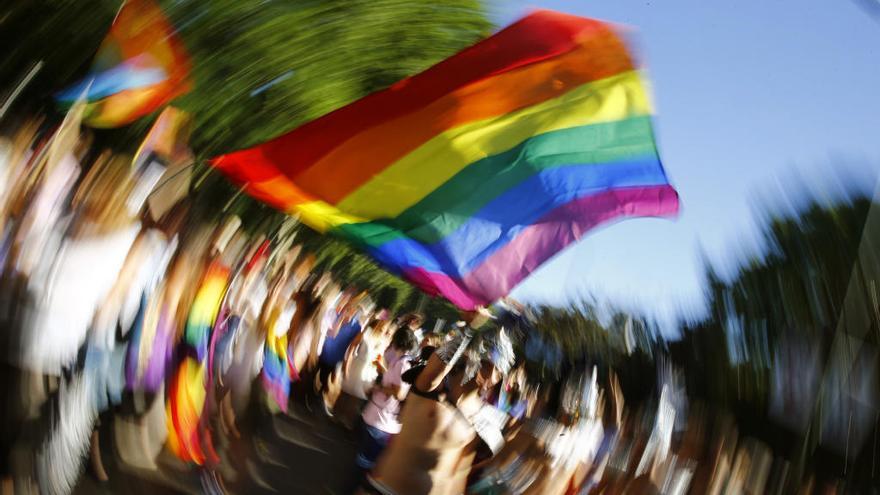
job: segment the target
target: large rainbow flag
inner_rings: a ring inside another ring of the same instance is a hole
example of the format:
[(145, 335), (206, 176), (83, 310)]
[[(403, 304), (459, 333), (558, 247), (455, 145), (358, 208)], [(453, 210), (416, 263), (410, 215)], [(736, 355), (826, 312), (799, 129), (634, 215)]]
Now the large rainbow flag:
[(115, 127), (128, 124), (158, 109), (189, 89), (190, 85), (188, 78), (190, 61), (172, 26), (160, 8), (151, 0), (126, 0), (116, 17), (107, 36), (99, 48), (90, 74), (81, 81), (55, 95), (60, 102), (70, 104), (84, 94), (88, 102), (84, 122), (95, 127)]
[(674, 215), (678, 209), (678, 195), (670, 186), (655, 147), (649, 97), (642, 78), (620, 35), (608, 23), (547, 11), (538, 11), (429, 69), (258, 146), (217, 157), (212, 163), (255, 197), (294, 215), (316, 230), (342, 235), (365, 249), (382, 264), (433, 294), (441, 294), (463, 309), (490, 303), (507, 293), (538, 266), (595, 227), (625, 217)]

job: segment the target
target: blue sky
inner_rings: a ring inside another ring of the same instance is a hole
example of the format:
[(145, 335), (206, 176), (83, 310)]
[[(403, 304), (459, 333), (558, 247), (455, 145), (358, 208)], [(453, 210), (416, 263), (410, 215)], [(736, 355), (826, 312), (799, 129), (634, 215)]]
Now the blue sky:
[(704, 0), (545, 0), (541, 1), (496, 0), (492, 13), (498, 24), (507, 24), (535, 8), (546, 8), (611, 21), (636, 28), (636, 48), (647, 69), (657, 108), (656, 128), (660, 152), (670, 178), (682, 197), (682, 212), (678, 220), (632, 219), (596, 231), (542, 267), (513, 292), (520, 299), (560, 303), (588, 294), (628, 309), (641, 308), (667, 322), (681, 312), (702, 311), (702, 253), (723, 268), (757, 247), (756, 197), (772, 198), (797, 179), (821, 188), (835, 172), (831, 164), (847, 160), (857, 172), (880, 169), (880, 23), (851, 0), (741, 0), (734, 2), (708, 2)]

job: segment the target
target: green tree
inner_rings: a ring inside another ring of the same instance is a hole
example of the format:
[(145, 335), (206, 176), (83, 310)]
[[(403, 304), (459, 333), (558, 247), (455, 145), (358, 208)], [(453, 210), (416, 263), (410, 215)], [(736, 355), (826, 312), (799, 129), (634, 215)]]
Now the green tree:
[[(480, 0), (443, 0), (428, 2), (405, 0), (311, 0), (259, 2), (233, 0), (189, 1), (158, 0), (175, 26), (192, 59), (193, 90), (173, 103), (193, 114), (194, 122), (191, 144), (198, 158), (196, 187), (190, 198), (200, 216), (207, 219), (232, 212), (241, 215), (249, 226), (279, 225), (278, 214), (244, 196), (203, 164), (204, 159), (265, 141), (424, 69), (487, 35), (491, 27)], [(19, 99), (27, 106), (50, 112), (58, 111), (50, 95), (86, 74), (95, 53), (122, 1), (118, 0), (19, 0), (11, 4), (0, 20), (0, 36), (11, 49), (0, 63), (0, 88), (12, 88), (34, 62), (43, 61), (42, 69)], [(448, 304), (433, 298), (425, 300), (413, 287), (383, 270), (341, 240), (310, 235), (306, 241), (319, 256), (319, 265), (354, 285), (375, 290), (382, 305), (400, 311), (427, 305), (449, 317), (454, 313)], [(130, 151), (136, 147), (152, 120), (149, 116), (124, 129), (97, 131), (98, 144)]]
[(446, 0), (431, 2), (404, 0), (307, 0), (291, 2), (262, 2), (222, 0), (209, 2), (162, 2), (192, 56), (195, 89), (177, 103), (196, 117), (192, 145), (200, 156), (207, 157), (256, 144), (269, 139), (427, 68), (488, 34), (490, 25), (479, 0)]
[[(424, 69), (487, 35), (491, 27), (480, 0), (445, 0), (426, 2), (407, 0), (337, 0), (259, 1), (215, 0), (209, 2), (158, 0), (175, 26), (193, 61), (194, 90), (174, 103), (191, 112), (196, 123), (191, 142), (199, 157), (205, 158), (262, 142)], [(43, 67), (19, 99), (53, 109), (52, 94), (84, 76), (122, 1), (118, 0), (13, 0), (0, 17), (0, 39), (8, 50), (0, 63), (0, 90), (12, 88), (36, 61)], [(150, 117), (126, 130), (103, 132), (111, 136), (108, 145), (121, 140), (127, 146), (147, 128)]]

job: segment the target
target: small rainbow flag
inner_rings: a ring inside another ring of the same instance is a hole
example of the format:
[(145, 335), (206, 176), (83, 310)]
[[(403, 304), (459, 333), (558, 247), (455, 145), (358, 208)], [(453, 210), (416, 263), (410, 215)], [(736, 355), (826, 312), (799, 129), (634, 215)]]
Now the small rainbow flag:
[(287, 412), (291, 381), (291, 367), (288, 355), (288, 338), (286, 334), (278, 336), (273, 334), (270, 325), (264, 348), (264, 359), (262, 373), (263, 384), (267, 392), (283, 412)]
[(188, 76), (190, 64), (187, 54), (162, 10), (150, 0), (127, 0), (120, 10), (99, 50), (89, 76), (55, 96), (60, 102), (70, 104), (84, 94), (88, 102), (84, 122), (94, 127), (116, 127), (128, 124), (139, 118), (149, 114), (189, 90)]
[(183, 335), (184, 355), (171, 379), (167, 395), (166, 418), (169, 433), (168, 446), (180, 459), (202, 465), (206, 462), (214, 462), (216, 455), (210, 441), (210, 436), (205, 433), (202, 420), (208, 394), (207, 388), (208, 350), (209, 335), (216, 321), (227, 287), (230, 270), (219, 262), (214, 260), (206, 271), (190, 308)]
[(193, 350), (198, 361), (204, 362), (208, 352), (209, 335), (220, 311), (221, 304), (226, 292), (230, 273), (229, 269), (218, 261), (214, 261), (208, 268), (191, 306), (184, 331), (184, 342)]
[(675, 215), (678, 210), (678, 195), (669, 183), (656, 150), (651, 119), (652, 108), (642, 78), (619, 33), (608, 23), (549, 11), (538, 11), (429, 69), (258, 146), (221, 156), (211, 162), (255, 197), (294, 215), (318, 231), (340, 234), (365, 249), (382, 264), (433, 294), (441, 294), (463, 309), (491, 303), (508, 292), (538, 266), (597, 226), (626, 217)]

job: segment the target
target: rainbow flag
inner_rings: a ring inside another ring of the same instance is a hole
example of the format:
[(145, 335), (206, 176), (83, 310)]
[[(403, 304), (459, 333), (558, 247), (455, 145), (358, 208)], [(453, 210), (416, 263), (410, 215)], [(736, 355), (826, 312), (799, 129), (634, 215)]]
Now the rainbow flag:
[(191, 306), (186, 323), (184, 334), (184, 342), (194, 351), (196, 359), (200, 362), (204, 362), (208, 352), (209, 335), (218, 315), (222, 301), (226, 293), (230, 270), (218, 261), (214, 261), (208, 268)]
[(159, 7), (149, 0), (127, 0), (120, 10), (99, 50), (89, 76), (55, 96), (60, 102), (69, 104), (84, 94), (89, 102), (86, 108), (85, 122), (94, 127), (116, 127), (128, 124), (155, 111), (189, 89), (188, 75), (190, 66), (188, 57), (172, 26)]
[(166, 422), (169, 434), (168, 443), (170, 450), (182, 460), (202, 465), (206, 462), (213, 463), (217, 458), (210, 440), (210, 434), (206, 432), (202, 422), (207, 396), (208, 344), (211, 331), (216, 322), (227, 287), (230, 270), (218, 261), (213, 261), (206, 271), (189, 311), (183, 336), (185, 354), (171, 378), (167, 395), (168, 399), (166, 406)]
[(267, 392), (283, 412), (287, 412), (291, 381), (291, 367), (288, 355), (288, 338), (286, 334), (279, 336), (274, 335), (270, 325), (265, 344), (263, 368), (261, 374), (264, 387)]
[(648, 92), (634, 62), (617, 30), (604, 22), (540, 10), (429, 69), (258, 146), (218, 157), (211, 162), (255, 197), (294, 215), (318, 231), (340, 234), (365, 249), (382, 264), (433, 294), (441, 294), (463, 309), (491, 303), (508, 292), (538, 266), (594, 228), (617, 219), (640, 216), (671, 216), (678, 211), (678, 196), (669, 183), (655, 147)]

